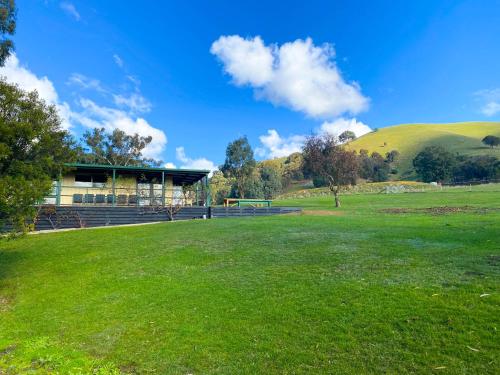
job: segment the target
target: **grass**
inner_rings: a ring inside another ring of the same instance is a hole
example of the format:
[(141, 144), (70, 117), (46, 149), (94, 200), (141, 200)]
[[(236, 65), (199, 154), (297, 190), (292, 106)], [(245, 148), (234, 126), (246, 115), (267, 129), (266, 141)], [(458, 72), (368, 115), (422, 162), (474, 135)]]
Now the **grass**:
[[(277, 217), (229, 219), (168, 223), (138, 227), (111, 228), (36, 235), (17, 240), (0, 242), (0, 373), (132, 373), (183, 374), (384, 373), (498, 374), (500, 314), (500, 239), (500, 192), (459, 190), (431, 193), (345, 195), (341, 211), (331, 210), (331, 198), (321, 197), (283, 201), (279, 204), (302, 205), (308, 214)], [(460, 212), (427, 212), (421, 207), (462, 206)], [(402, 212), (386, 210), (393, 208), (407, 208)]]
[(485, 154), (500, 157), (500, 148), (490, 148), (481, 143), (482, 138), (489, 134), (500, 136), (500, 122), (468, 122), (464, 123), (440, 124), (408, 124), (382, 128), (377, 131), (365, 135), (350, 143), (351, 147), (356, 150), (366, 149), (372, 152), (376, 151), (383, 155), (388, 152), (395, 149), (402, 153), (398, 168), (401, 176), (409, 173), (412, 161), (416, 154), (428, 145), (441, 145), (452, 152), (467, 155), (474, 155)]

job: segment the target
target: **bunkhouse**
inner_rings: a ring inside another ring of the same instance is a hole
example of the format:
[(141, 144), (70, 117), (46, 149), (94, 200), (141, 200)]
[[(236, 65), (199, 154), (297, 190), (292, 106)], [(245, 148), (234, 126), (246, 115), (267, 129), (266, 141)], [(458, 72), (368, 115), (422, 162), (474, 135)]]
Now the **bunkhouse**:
[(133, 207), (170, 206), (210, 206), (210, 196), (208, 192), (208, 170), (180, 169), (174, 169), (154, 167), (105, 165), (73, 163), (66, 165), (67, 169), (54, 184), (50, 196), (46, 197), (43, 203), (59, 206), (72, 206)]

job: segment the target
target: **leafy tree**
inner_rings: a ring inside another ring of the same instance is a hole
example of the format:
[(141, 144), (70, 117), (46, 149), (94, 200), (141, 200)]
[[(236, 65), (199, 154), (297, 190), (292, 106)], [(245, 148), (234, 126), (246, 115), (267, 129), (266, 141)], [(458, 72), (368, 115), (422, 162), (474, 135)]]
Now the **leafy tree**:
[(497, 146), (500, 145), (500, 137), (499, 137), (492, 135), (488, 135), (482, 139), (482, 143), (491, 147), (492, 148)]
[(244, 136), (228, 144), (226, 151), (226, 157), (224, 165), (220, 169), (226, 178), (235, 178), (235, 194), (240, 198), (245, 198), (245, 185), (252, 175), (254, 171), (256, 164), (254, 157), (253, 151), (246, 136)]
[(303, 167), (302, 166), (303, 162), (303, 158), (301, 152), (295, 152), (287, 157), (284, 163), (283, 181), (282, 184), (283, 186), (287, 186), (293, 181), (298, 181), (304, 179)]
[(428, 146), (419, 153), (416, 156), (413, 160), (413, 165), (417, 173), (424, 182), (443, 182), (447, 181), (452, 177), (456, 163), (456, 157), (441, 146)]
[(387, 160), (382, 157), (379, 153), (373, 152), (369, 157), (365, 154), (359, 156), (360, 160), (360, 170), (359, 175), (363, 178), (374, 182), (378, 182), (387, 181), (389, 178), (389, 174), (391, 170), (390, 165)]
[(495, 180), (500, 177), (500, 162), (496, 157), (492, 156), (480, 155), (482, 156), (462, 156), (458, 157), (458, 164), (454, 174), (454, 180), (457, 182), (461, 182), (475, 180)]
[(151, 136), (146, 137), (140, 136), (137, 133), (133, 135), (128, 135), (122, 130), (116, 129), (111, 133), (106, 133), (104, 128), (96, 128), (91, 131), (85, 132), (82, 139), (84, 146), (78, 157), (79, 161), (92, 164), (104, 164), (126, 166), (157, 166), (161, 164), (161, 161), (157, 161), (149, 158), (145, 158), (142, 153), (145, 148), (153, 141)]
[(35, 211), (34, 205), (39, 202), (51, 192), (53, 180), (58, 177), (64, 167), (64, 163), (73, 160), (74, 154), (73, 150), (74, 142), (69, 133), (63, 130), (55, 107), (47, 105), (44, 101), (40, 99), (36, 91), (27, 93), (16, 86), (0, 80), (0, 218), (12, 223), (14, 231), (24, 231), (28, 230), (27, 220), (34, 217)]
[(212, 196), (212, 202), (218, 205), (223, 204), (224, 198), (229, 197), (231, 193), (231, 189), (233, 182), (231, 178), (226, 178), (221, 171), (217, 170), (213, 174), (210, 180), (210, 192)]
[(343, 146), (339, 144), (336, 138), (328, 135), (317, 136), (309, 137), (306, 141), (303, 148), (304, 168), (314, 176), (326, 179), (330, 190), (333, 194), (335, 199), (335, 206), (340, 208), (340, 192), (343, 187), (355, 184), (357, 177), (359, 165), (358, 158), (355, 152), (346, 150)]
[(391, 151), (386, 153), (386, 161), (389, 163), (394, 163), (398, 161), (400, 156), (400, 155), (399, 151), (395, 150), (393, 150)]
[(16, 24), (16, 9), (14, 0), (0, 0), (0, 66), (4, 65), (6, 60), (12, 52), (14, 47), (12, 40), (7, 36), (15, 34)]
[(281, 177), (277, 171), (277, 170), (271, 167), (264, 167), (260, 169), (260, 176), (262, 181), (262, 185), (263, 195), (265, 199), (273, 199), (276, 195), (280, 193), (282, 189), (282, 184)]
[(356, 136), (354, 132), (347, 130), (340, 134), (338, 138), (341, 143), (343, 143), (351, 141), (356, 139)]

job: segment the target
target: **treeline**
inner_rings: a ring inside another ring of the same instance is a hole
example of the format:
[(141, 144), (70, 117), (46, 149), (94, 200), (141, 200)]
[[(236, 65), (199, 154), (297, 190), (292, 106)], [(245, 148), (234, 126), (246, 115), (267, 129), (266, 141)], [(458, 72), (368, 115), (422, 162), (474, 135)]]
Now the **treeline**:
[[(329, 186), (328, 178), (325, 174), (313, 172), (304, 161), (304, 153), (296, 152), (287, 157), (268, 160), (259, 162), (255, 161), (253, 151), (246, 137), (242, 137), (227, 145), (225, 162), (213, 175), (210, 182), (213, 203), (221, 205), (226, 197), (237, 198), (257, 198), (272, 199), (288, 188), (295, 182), (311, 180), (315, 187)], [(356, 161), (353, 166), (356, 177), (354, 183), (360, 178), (370, 182), (380, 182), (389, 180), (390, 176), (398, 172), (396, 167), (400, 152), (393, 150), (383, 156), (376, 152), (370, 153), (366, 150), (362, 150), (358, 153), (354, 153)], [(345, 132), (334, 140), (335, 146), (343, 149), (346, 142), (356, 138), (352, 132)], [(311, 137), (318, 140), (322, 137)]]
[[(471, 156), (455, 154), (441, 146), (428, 146), (415, 156), (413, 160), (413, 165), (418, 176), (423, 182), (452, 183), (456, 184), (475, 181), (495, 181), (500, 179), (500, 161), (495, 156), (481, 155)], [(495, 147), (499, 144), (494, 139), (499, 137), (492, 136), (488, 136), (483, 139), (483, 143), (488, 144), (485, 140), (489, 142), (492, 138), (497, 144), (490, 147)]]

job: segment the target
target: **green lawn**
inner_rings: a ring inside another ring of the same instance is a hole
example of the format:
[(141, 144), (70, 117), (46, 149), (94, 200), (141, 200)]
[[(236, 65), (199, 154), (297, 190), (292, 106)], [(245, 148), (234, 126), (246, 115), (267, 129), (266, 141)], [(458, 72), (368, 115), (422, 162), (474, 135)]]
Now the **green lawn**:
[[(0, 373), (107, 373), (208, 374), (334, 373), (339, 374), (382, 373), (499, 374), (500, 293), (500, 191), (452, 191), (428, 193), (353, 195), (344, 197), (341, 211), (330, 210), (331, 199), (325, 197), (279, 202), (305, 206), (307, 214), (276, 217), (209, 220), (43, 234), (0, 243)], [(440, 206), (463, 207), (459, 210), (421, 210)]]

